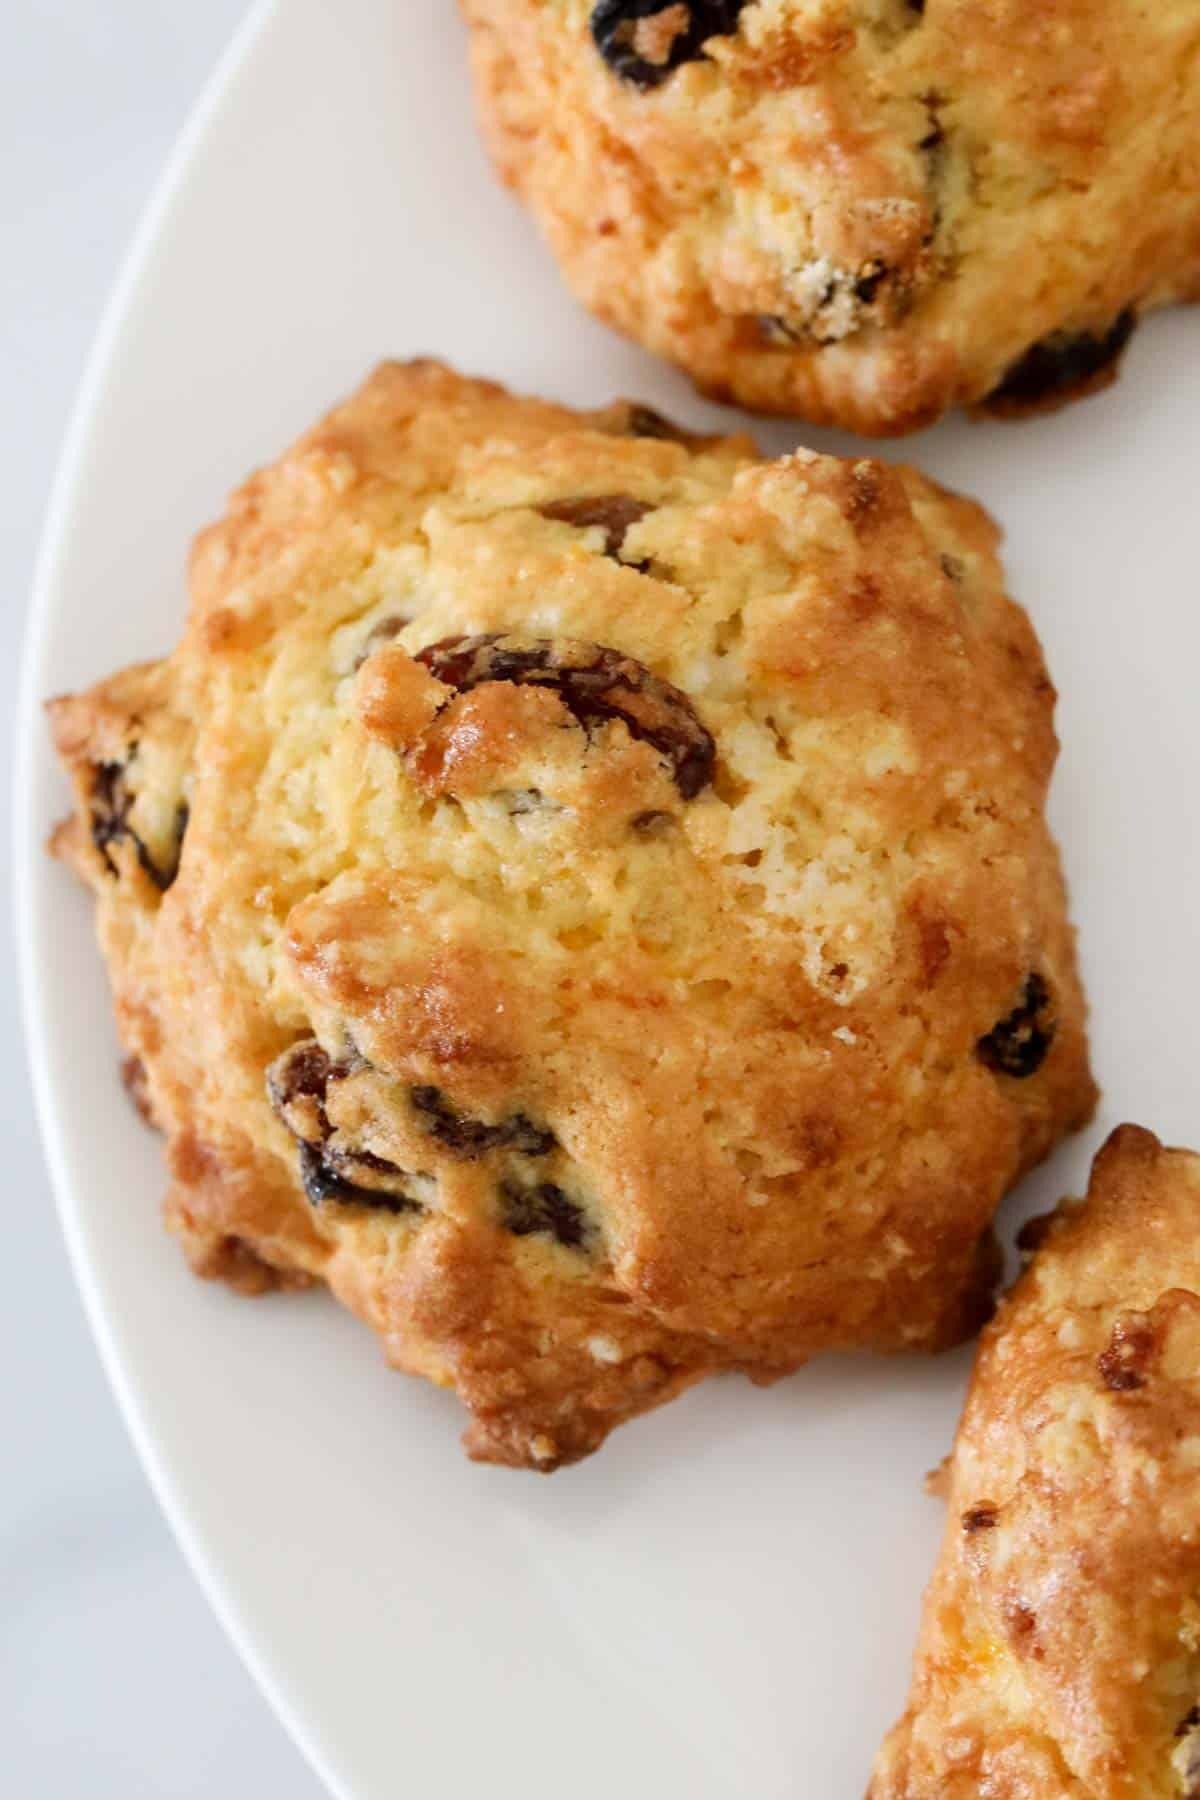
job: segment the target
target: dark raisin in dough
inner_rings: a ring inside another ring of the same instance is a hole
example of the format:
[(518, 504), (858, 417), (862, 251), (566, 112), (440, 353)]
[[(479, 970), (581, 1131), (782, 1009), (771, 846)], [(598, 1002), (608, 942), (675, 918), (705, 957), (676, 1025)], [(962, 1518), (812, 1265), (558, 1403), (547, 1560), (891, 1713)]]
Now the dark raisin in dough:
[(425, 1211), (420, 1203), (405, 1194), (357, 1185), (339, 1174), (319, 1148), (302, 1141), (299, 1147), (299, 1160), (301, 1179), (305, 1194), (314, 1207), (329, 1202), (361, 1205), (396, 1215), (419, 1213)]
[(685, 799), (692, 799), (712, 781), (716, 746), (685, 695), (634, 660), (611, 648), (565, 640), (527, 639), (489, 634), (444, 639), (419, 652), (417, 658), (438, 680), (463, 692), (490, 680), (551, 689), (584, 728), (620, 718), (633, 737), (650, 743), (669, 763), (674, 781)]
[(573, 498), (542, 505), (537, 509), (543, 517), (580, 528), (600, 527), (604, 532), (604, 554), (618, 560), (628, 530), (654, 508), (627, 495), (615, 494), (605, 496)]
[(997, 1073), (1019, 1079), (1029, 1078), (1041, 1067), (1053, 1041), (1055, 1026), (1047, 1016), (1050, 1006), (1050, 994), (1046, 982), (1035, 972), (1027, 978), (1022, 998), (1018, 1006), (977, 1042), (977, 1055), (985, 1066)]
[(1172, 1759), (1178, 1776), (1180, 1800), (1200, 1800), (1200, 1706), (1193, 1706), (1176, 1727), (1174, 1737), (1182, 1742), (1181, 1751), (1177, 1751)]
[[(680, 64), (701, 58), (705, 44), (712, 36), (733, 34), (745, 0), (599, 0), (591, 12), (591, 31), (595, 45), (610, 68), (622, 80), (645, 91), (660, 85)], [(638, 23), (665, 13), (687, 15), (662, 59), (653, 61), (638, 52)]]
[(1025, 1257), (1031, 1256), (1041, 1249), (1052, 1235), (1056, 1215), (1052, 1213), (1033, 1216), (1018, 1229), (1015, 1242), (1018, 1250)]
[(854, 279), (854, 294), (861, 304), (868, 305), (873, 303), (880, 287), (886, 278), (889, 270), (882, 264), (873, 264)]
[(988, 400), (1016, 405), (1032, 404), (1068, 394), (1116, 366), (1134, 331), (1138, 319), (1132, 309), (1125, 309), (1109, 329), (1100, 335), (1057, 333), (1034, 345), (1008, 371)]
[[(116, 876), (118, 868), (109, 852), (109, 846), (125, 838), (133, 845), (140, 866), (154, 884), (163, 892), (170, 888), (178, 873), (182, 844), (188, 821), (188, 806), (182, 801), (177, 808), (174, 841), (168, 862), (157, 864), (142, 839), (129, 823), (129, 815), (137, 797), (128, 784), (129, 763), (107, 762), (96, 766), (90, 802), (92, 840), (110, 872)], [(130, 763), (136, 754), (136, 745), (129, 758)]]
[(1152, 1321), (1144, 1314), (1126, 1312), (1119, 1317), (1113, 1327), (1107, 1347), (1097, 1358), (1098, 1373), (1105, 1386), (1112, 1392), (1134, 1391), (1144, 1387), (1157, 1360), (1161, 1346), (1161, 1334)]
[[(299, 1145), (299, 1173), (306, 1196), (314, 1206), (329, 1201), (358, 1204), (395, 1214), (424, 1212), (425, 1208), (401, 1189), (407, 1173), (367, 1149), (353, 1149), (337, 1142), (324, 1105), (330, 1082), (340, 1081), (365, 1066), (360, 1058), (334, 1062), (314, 1038), (296, 1045), (273, 1062), (266, 1078), (271, 1105)], [(389, 1186), (370, 1184), (371, 1175), (393, 1184)]]
[(690, 446), (697, 441), (695, 434), (690, 433), (654, 409), (639, 403), (631, 403), (628, 408), (626, 426), (627, 434), (632, 437), (668, 441)]
[(593, 1235), (593, 1229), (582, 1208), (555, 1185), (546, 1182), (528, 1190), (506, 1182), (501, 1189), (503, 1206), (502, 1219), (505, 1229), (517, 1236), (548, 1235), (567, 1248), (580, 1249), (586, 1248)]
[(417, 1086), (410, 1091), (411, 1104), (422, 1116), (423, 1123), (432, 1136), (454, 1153), (468, 1159), (474, 1159), (494, 1149), (507, 1148), (537, 1158), (549, 1154), (557, 1147), (557, 1140), (552, 1132), (535, 1124), (525, 1114), (518, 1112), (494, 1125), (457, 1111), (438, 1088), (431, 1086)]
[(781, 347), (790, 346), (802, 340), (805, 334), (803, 328), (793, 327), (780, 315), (761, 314), (757, 316), (753, 322), (763, 344), (773, 347)]
[(323, 1108), (328, 1082), (349, 1071), (345, 1065), (335, 1064), (315, 1038), (299, 1043), (276, 1059), (267, 1072), (268, 1094), (274, 1110), (294, 1135), (304, 1135), (305, 1123), (292, 1117), (293, 1104), (304, 1099), (313, 1100), (317, 1129), (327, 1135), (330, 1127)]
[(648, 810), (635, 815), (630, 822), (632, 829), (640, 836), (651, 838), (663, 836), (675, 826), (676, 822), (674, 815), (658, 810)]
[(937, 108), (942, 103), (927, 96), (924, 103), (926, 107), (929, 122), (926, 132), (918, 142), (917, 148), (928, 155), (943, 149), (946, 142), (946, 137)]

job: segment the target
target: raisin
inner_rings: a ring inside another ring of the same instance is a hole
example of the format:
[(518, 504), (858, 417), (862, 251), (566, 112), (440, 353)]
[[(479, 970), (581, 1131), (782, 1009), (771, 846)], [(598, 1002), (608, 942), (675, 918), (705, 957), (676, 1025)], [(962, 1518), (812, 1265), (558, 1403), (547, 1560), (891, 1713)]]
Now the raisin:
[(1031, 1656), (1034, 1660), (1042, 1661), (1044, 1653), (1037, 1641), (1037, 1615), (1030, 1607), (1018, 1600), (1013, 1600), (1004, 1605), (1003, 1612), (1013, 1647), (1021, 1656)]
[(539, 1157), (550, 1154), (557, 1146), (557, 1139), (550, 1130), (538, 1126), (522, 1113), (516, 1113), (505, 1125), (507, 1146), (524, 1155)]
[(1019, 1229), (1016, 1238), (1016, 1247), (1023, 1256), (1031, 1256), (1041, 1249), (1050, 1237), (1057, 1220), (1055, 1212), (1035, 1216), (1026, 1221)]
[(110, 853), (110, 846), (124, 838), (133, 845), (139, 865), (159, 890), (164, 893), (172, 884), (178, 872), (182, 844), (190, 813), (184, 801), (177, 806), (173, 846), (164, 865), (156, 862), (142, 839), (129, 823), (129, 816), (137, 796), (128, 783), (128, 769), (137, 752), (134, 745), (127, 762), (108, 762), (96, 765), (90, 801), (92, 840), (110, 872), (116, 876), (119, 870)]
[(792, 327), (781, 315), (763, 314), (757, 316), (755, 323), (763, 343), (770, 347), (780, 348), (788, 347), (803, 340), (804, 333), (803, 327)]
[(997, 1523), (998, 1515), (997, 1508), (991, 1502), (983, 1502), (964, 1512), (961, 1519), (962, 1530), (968, 1535), (973, 1535), (979, 1532), (993, 1529)]
[[(680, 64), (700, 58), (710, 37), (734, 33), (745, 0), (598, 0), (591, 13), (591, 31), (594, 43), (607, 64), (620, 79), (645, 91), (660, 85)], [(661, 19), (663, 30), (659, 33), (641, 23)]]
[(1098, 1372), (1105, 1386), (1112, 1392), (1130, 1392), (1144, 1387), (1157, 1356), (1159, 1347), (1159, 1334), (1145, 1314), (1130, 1312), (1122, 1315), (1115, 1324), (1107, 1347), (1097, 1359)]
[(329, 1081), (345, 1069), (334, 1062), (314, 1038), (298, 1044), (278, 1058), (269, 1068), (267, 1076), (268, 1091), (272, 1106), (294, 1135), (303, 1134), (288, 1115), (297, 1101), (308, 1099), (314, 1101), (317, 1124), (322, 1133), (328, 1133), (329, 1126), (324, 1109), (324, 1098)]
[(1170, 1758), (1177, 1778), (1180, 1800), (1200, 1800), (1200, 1706), (1193, 1706), (1175, 1728), (1174, 1737), (1179, 1741)]
[(649, 810), (638, 813), (630, 822), (631, 827), (638, 835), (648, 838), (657, 838), (665, 835), (677, 824), (674, 815), (658, 810)]
[(628, 435), (638, 438), (676, 442), (685, 445), (696, 443), (695, 435), (688, 432), (654, 409), (640, 403), (629, 403), (625, 428)]
[[(420, 1203), (404, 1193), (361, 1186), (346, 1179), (332, 1164), (327, 1154), (302, 1140), (299, 1151), (301, 1181), (307, 1198), (315, 1206), (331, 1201), (341, 1204), (359, 1204), (396, 1215), (424, 1212)], [(372, 1159), (385, 1169), (392, 1169), (380, 1159)]]
[(546, 1182), (528, 1190), (506, 1182), (501, 1189), (503, 1206), (502, 1221), (505, 1229), (516, 1236), (547, 1235), (566, 1248), (585, 1249), (594, 1234), (583, 1208), (555, 1185)]
[(1180, 1800), (1200, 1800), (1200, 1706), (1193, 1706), (1176, 1727), (1173, 1736), (1179, 1741), (1170, 1758), (1177, 1780)]
[[(580, 528), (600, 527), (604, 533), (604, 554), (618, 560), (628, 530), (653, 509), (649, 503), (641, 502), (628, 495), (613, 494), (601, 496), (567, 499), (542, 505), (537, 509), (543, 517)], [(644, 570), (646, 564), (633, 565)]]
[(649, 742), (670, 765), (674, 781), (685, 799), (693, 798), (712, 781), (716, 747), (684, 693), (654, 675), (640, 663), (611, 648), (569, 640), (527, 639), (497, 634), (446, 638), (418, 652), (417, 659), (441, 682), (464, 692), (491, 680), (538, 686), (553, 691), (584, 729), (619, 718), (634, 738)]
[(1050, 1004), (1050, 994), (1045, 980), (1036, 972), (1027, 977), (1021, 1001), (1014, 1010), (977, 1041), (976, 1053), (980, 1061), (992, 1071), (1018, 1079), (1030, 1078), (1041, 1067), (1054, 1039), (1055, 1025), (1045, 1017)]
[(305, 1194), (314, 1206), (329, 1201), (360, 1204), (395, 1214), (424, 1212), (424, 1206), (402, 1190), (406, 1172), (367, 1149), (349, 1147), (338, 1141), (325, 1109), (329, 1083), (344, 1079), (366, 1065), (360, 1057), (334, 1062), (315, 1039), (308, 1039), (285, 1052), (271, 1065), (267, 1075), (268, 1096), (276, 1113), (299, 1144), (299, 1173)]
[(1120, 313), (1110, 328), (1099, 334), (1058, 332), (1033, 345), (1007, 372), (996, 389), (988, 396), (989, 402), (1028, 405), (1069, 396), (1073, 391), (1081, 390), (1115, 368), (1135, 329), (1137, 317), (1131, 308)]
[(876, 262), (870, 265), (854, 279), (853, 288), (855, 298), (865, 306), (872, 304), (888, 272), (884, 264)]
[(468, 1159), (474, 1159), (494, 1149), (509, 1148), (522, 1154), (537, 1157), (548, 1155), (557, 1147), (557, 1139), (552, 1132), (535, 1124), (520, 1111), (494, 1125), (459, 1112), (447, 1100), (441, 1090), (433, 1086), (417, 1086), (410, 1091), (410, 1099), (430, 1134), (455, 1154)]
[(96, 766), (90, 802), (92, 840), (111, 873), (116, 875), (119, 869), (109, 854), (109, 845), (128, 835), (126, 821), (134, 799), (126, 785), (124, 764), (107, 762)]

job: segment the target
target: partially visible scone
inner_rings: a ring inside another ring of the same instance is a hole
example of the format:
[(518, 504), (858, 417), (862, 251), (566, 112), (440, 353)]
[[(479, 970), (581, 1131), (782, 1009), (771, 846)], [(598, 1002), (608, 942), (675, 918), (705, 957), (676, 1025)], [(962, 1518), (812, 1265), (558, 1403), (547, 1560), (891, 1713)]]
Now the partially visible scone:
[(1092, 1106), (1073, 939), (1042, 803), (1055, 754), (1051, 689), (1029, 621), (1004, 595), (993, 526), (979, 509), (905, 470), (808, 454), (765, 463), (746, 440), (696, 440), (636, 405), (583, 416), (423, 363), (385, 367), (273, 468), (251, 480), (194, 550), (192, 615), (174, 656), (53, 704), (54, 726), (78, 799), (57, 846), (93, 887), (135, 1089), (169, 1139), (169, 1218), (197, 1268), (253, 1287), (281, 1274), (320, 1277), (378, 1329), (394, 1362), (456, 1388), (475, 1418), (467, 1441), (477, 1456), (547, 1468), (593, 1449), (613, 1424), (721, 1368), (768, 1380), (831, 1345), (931, 1348), (962, 1336), (986, 1309), (994, 1273), (988, 1223), (1003, 1191)]
[(500, 173), (532, 208), (577, 296), (608, 321), (685, 368), (706, 392), (754, 408), (885, 435), (918, 428), (953, 406), (982, 403), (1009, 413), (1052, 405), (1109, 381), (1140, 313), (1200, 293), (1200, 6), (1189, 0), (659, 0), (464, 0), (484, 131)]
[(940, 1562), (928, 1592), (909, 1707), (880, 1754), (869, 1800), (1194, 1800), (1200, 1793), (1200, 1155), (1163, 1148), (1148, 1131), (1124, 1125), (1095, 1160), (1087, 1201), (1067, 1204), (1028, 1235), (1035, 1258), (985, 1335), (950, 1467), (948, 1521)]

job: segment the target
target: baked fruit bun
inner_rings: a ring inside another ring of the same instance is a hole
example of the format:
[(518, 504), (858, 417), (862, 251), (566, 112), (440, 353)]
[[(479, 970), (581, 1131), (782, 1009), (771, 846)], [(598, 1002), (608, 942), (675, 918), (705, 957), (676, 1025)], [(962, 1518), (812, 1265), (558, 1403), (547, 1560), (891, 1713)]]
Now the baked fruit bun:
[(913, 430), (959, 404), (1017, 413), (1048, 407), (1108, 382), (1143, 311), (1200, 293), (1200, 10), (1192, 0), (988, 0), (464, 0), (484, 133), (499, 171), (533, 210), (575, 294), (604, 319), (681, 366), (713, 397), (879, 435)]
[(1042, 803), (1055, 754), (1051, 687), (1028, 619), (1003, 593), (994, 528), (979, 508), (904, 470), (801, 453), (768, 463), (744, 439), (698, 440), (638, 405), (582, 416), (425, 363), (386, 366), (274, 467), (254, 477), (194, 548), (190, 620), (176, 653), (51, 706), (77, 809), (55, 845), (93, 888), (134, 1089), (169, 1142), (168, 1219), (198, 1270), (246, 1285), (319, 1277), (378, 1330), (394, 1363), (456, 1389), (473, 1416), (467, 1444), (477, 1457), (547, 1469), (591, 1451), (613, 1425), (721, 1368), (769, 1380), (831, 1346), (936, 1348), (977, 1325), (995, 1277), (988, 1223), (1001, 1194), (1093, 1104), (1072, 935)]
[(949, 1514), (941, 1557), (928, 1593), (908, 1710), (880, 1753), (869, 1800), (1193, 1800), (1200, 1792), (1200, 1155), (1164, 1147), (1140, 1127), (1122, 1126), (1095, 1161), (1088, 1197), (1037, 1223), (1024, 1241), (1039, 1249), (983, 1340), (949, 1470)]

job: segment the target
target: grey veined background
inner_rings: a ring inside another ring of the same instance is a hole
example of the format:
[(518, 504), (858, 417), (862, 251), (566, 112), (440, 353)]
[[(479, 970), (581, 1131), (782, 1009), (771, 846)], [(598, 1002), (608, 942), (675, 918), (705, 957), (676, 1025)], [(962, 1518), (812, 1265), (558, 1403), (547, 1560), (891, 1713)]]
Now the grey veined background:
[[(4, 929), (0, 1000), (0, 1094), (6, 1219), (0, 1356), (0, 1791), (10, 1800), (316, 1800), (322, 1791), (250, 1682), (183, 1563), (133, 1455), (91, 1344), (63, 1250), (33, 1121), (16, 1005), (8, 883), (0, 891)], [(128, 239), (172, 143), (246, 5), (235, 0), (7, 0), (0, 60), (0, 702), (9, 746), (17, 670), (41, 525), (58, 450), (87, 352)], [(9, 778), (0, 785), (0, 842), (11, 842)]]

